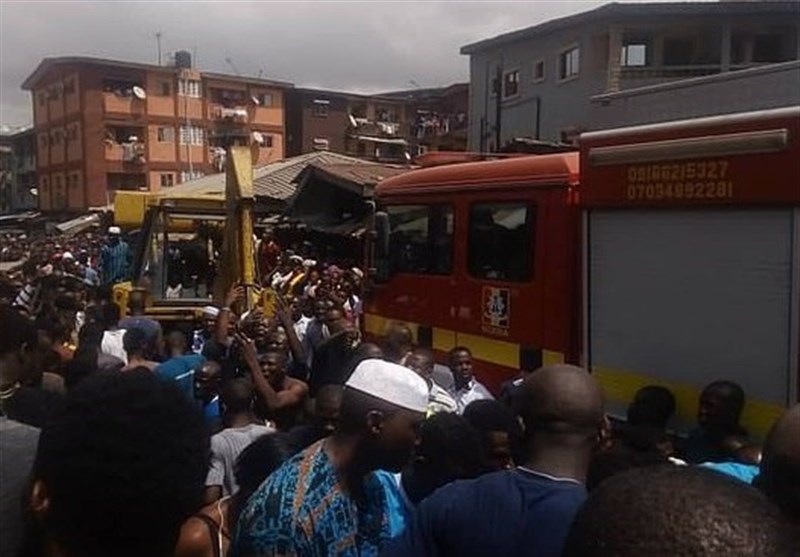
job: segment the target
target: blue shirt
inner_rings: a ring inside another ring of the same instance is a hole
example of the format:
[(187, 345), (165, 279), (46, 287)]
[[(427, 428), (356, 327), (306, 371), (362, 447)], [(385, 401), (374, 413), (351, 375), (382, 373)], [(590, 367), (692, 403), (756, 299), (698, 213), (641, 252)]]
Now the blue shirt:
[(126, 242), (121, 240), (114, 245), (107, 244), (102, 247), (100, 254), (100, 267), (103, 284), (112, 285), (129, 279), (128, 271), (131, 261), (131, 254), (129, 246)]
[(157, 366), (154, 371), (158, 377), (168, 382), (174, 382), (179, 389), (187, 396), (190, 401), (194, 399), (194, 372), (201, 367), (206, 359), (202, 356), (193, 354), (181, 356), (171, 358)]
[(213, 429), (219, 425), (221, 421), (221, 413), (218, 394), (208, 402), (203, 404), (203, 415), (206, 424)]
[(404, 489), (401, 482), (401, 474), (397, 474), (390, 472), (381, 470), (374, 473), (375, 477), (379, 480), (384, 490), (385, 498), (385, 505), (387, 520), (389, 527), (389, 536), (393, 538), (397, 537), (404, 532), (413, 515), (414, 509), (414, 505), (409, 498)]
[(336, 471), (323, 449), (323, 439), (290, 459), (269, 477), (251, 497), (240, 518), (232, 549), (232, 557), (298, 556), (307, 557), (363, 557), (376, 556), (383, 541), (387, 539), (389, 534), (384, 512), (383, 489), (373, 473), (364, 479), (365, 502), (360, 506), (342, 490)]
[(734, 478), (748, 484), (752, 484), (754, 478), (760, 474), (760, 466), (734, 462), (707, 462), (700, 465), (702, 467), (707, 468)]
[(567, 534), (576, 513), (586, 498), (586, 489), (576, 482), (554, 478), (523, 469), (491, 473), (473, 480), (458, 481), (439, 489), (431, 496), (420, 503), (405, 533), (388, 543), (381, 555), (385, 557), (431, 557), (435, 556), (482, 557), (560, 557)]

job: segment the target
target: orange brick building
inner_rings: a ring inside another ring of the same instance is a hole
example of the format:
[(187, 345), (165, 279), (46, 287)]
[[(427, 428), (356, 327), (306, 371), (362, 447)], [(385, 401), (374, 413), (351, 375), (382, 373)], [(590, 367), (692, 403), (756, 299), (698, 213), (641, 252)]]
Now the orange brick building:
[(222, 147), (234, 132), (238, 143), (259, 144), (257, 165), (283, 159), (285, 148), (285, 91), (293, 86), (284, 82), (204, 72), (192, 68), (190, 54), (178, 51), (175, 66), (161, 66), (82, 57), (45, 58), (23, 84), (23, 88), (31, 91), (36, 136), (39, 208), (44, 211), (76, 211), (109, 204), (116, 190), (158, 190), (222, 169), (224, 154)]

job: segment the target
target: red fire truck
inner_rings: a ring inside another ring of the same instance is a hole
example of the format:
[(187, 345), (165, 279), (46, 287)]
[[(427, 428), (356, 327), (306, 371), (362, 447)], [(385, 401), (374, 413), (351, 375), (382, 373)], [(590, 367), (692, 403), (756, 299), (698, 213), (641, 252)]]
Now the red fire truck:
[(423, 168), (382, 182), (376, 190), (375, 241), (369, 252), (374, 281), (366, 306), (365, 325), (368, 335), (382, 336), (393, 321), (408, 324), (420, 345), (432, 347), (441, 361), (453, 346), (466, 345), (473, 353), (479, 378), (493, 389), (520, 370), (558, 362), (574, 362), (592, 369), (605, 388), (611, 413), (621, 414), (635, 391), (648, 383), (668, 386), (678, 400), (677, 428), (693, 423), (699, 389), (712, 380), (726, 378), (741, 383), (749, 397), (743, 422), (756, 433), (763, 434), (780, 410), (798, 399), (800, 324), (800, 106), (781, 109), (704, 118), (583, 134), (580, 153), (563, 153)]

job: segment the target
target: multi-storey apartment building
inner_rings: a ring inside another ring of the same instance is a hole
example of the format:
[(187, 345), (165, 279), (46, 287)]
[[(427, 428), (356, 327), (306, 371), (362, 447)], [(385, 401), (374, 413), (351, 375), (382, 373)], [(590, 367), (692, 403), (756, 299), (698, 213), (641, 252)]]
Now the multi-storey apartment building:
[[(611, 3), (592, 10), (480, 41), (463, 47), (460, 51), (470, 57), (470, 92), (469, 145), (471, 149), (494, 151), (518, 137), (571, 142), (589, 126), (592, 96), (694, 77), (723, 73), (768, 64), (800, 59), (800, 3), (793, 1), (721, 1), (717, 2), (630, 3)], [(717, 99), (710, 97), (701, 101), (712, 107)]]
[(284, 96), (291, 83), (199, 71), (192, 66), (189, 52), (178, 51), (173, 65), (163, 66), (81, 57), (45, 58), (23, 84), (23, 88), (31, 91), (37, 151), (39, 209), (50, 211), (75, 211), (109, 204), (118, 189), (153, 191), (221, 170), (224, 160), (224, 145), (230, 142), (258, 145), (257, 164), (263, 164), (284, 158)]
[(37, 186), (36, 173), (36, 148), (35, 137), (32, 127), (27, 127), (13, 129), (4, 127), (0, 128), (0, 213), (4, 214), (36, 207), (36, 199), (35, 195)]

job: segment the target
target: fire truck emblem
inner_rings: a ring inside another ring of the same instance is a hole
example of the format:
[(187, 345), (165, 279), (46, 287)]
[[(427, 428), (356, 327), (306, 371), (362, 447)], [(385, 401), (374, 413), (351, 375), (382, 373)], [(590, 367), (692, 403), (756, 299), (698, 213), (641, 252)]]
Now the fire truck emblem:
[(510, 293), (508, 289), (491, 287), (483, 287), (483, 325), (491, 327), (497, 327), (505, 329), (509, 327), (510, 311)]

